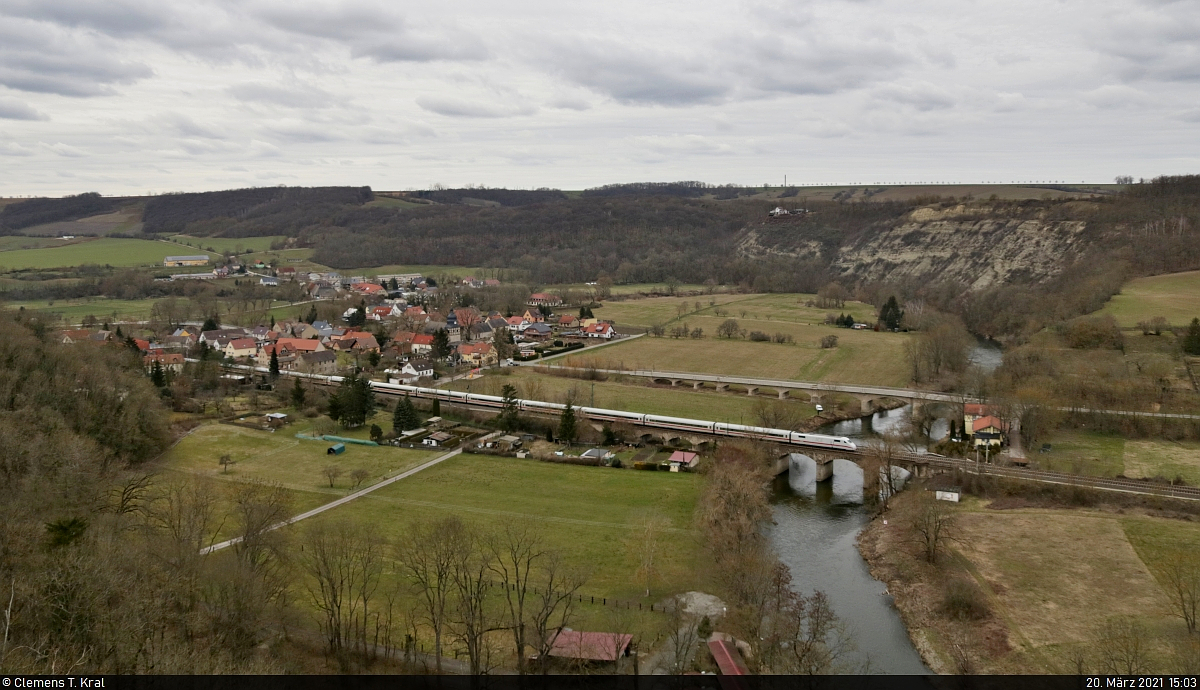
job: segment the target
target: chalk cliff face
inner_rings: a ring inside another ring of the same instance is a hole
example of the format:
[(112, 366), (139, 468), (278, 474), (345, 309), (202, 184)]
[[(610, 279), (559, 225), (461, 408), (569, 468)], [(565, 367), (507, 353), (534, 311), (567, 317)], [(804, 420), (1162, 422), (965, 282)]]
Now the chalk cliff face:
[(789, 232), (786, 240), (775, 236), (770, 224), (747, 228), (738, 242), (738, 251), (744, 256), (755, 258), (784, 255), (799, 258), (829, 260), (831, 269), (844, 276), (867, 280), (898, 279), (953, 280), (977, 289), (1008, 282), (1037, 282), (1057, 275), (1072, 258), (1081, 254), (1087, 241), (1084, 221), (989, 217), (982, 209), (959, 206), (944, 210), (920, 208), (893, 222), (879, 225), (837, 242), (824, 233), (822, 240), (805, 238), (803, 232)]

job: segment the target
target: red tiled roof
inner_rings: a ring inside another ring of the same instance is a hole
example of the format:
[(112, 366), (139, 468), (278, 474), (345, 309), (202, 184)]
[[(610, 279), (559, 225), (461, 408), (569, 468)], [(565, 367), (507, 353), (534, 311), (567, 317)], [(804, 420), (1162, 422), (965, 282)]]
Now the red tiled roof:
[(426, 334), (418, 334), (413, 337), (412, 342), (413, 345), (433, 345), (434, 336)]
[[(316, 351), (322, 347), (319, 341), (314, 339), (286, 338), (281, 338), (276, 341), (276, 345), (286, 347), (293, 350), (300, 351)], [(270, 352), (265, 347), (264, 351)]]
[(1003, 429), (1003, 425), (998, 418), (989, 415), (975, 420), (972, 424), (972, 431), (976, 432), (989, 427), (993, 427), (997, 429)]
[(240, 338), (229, 341), (229, 345), (234, 349), (241, 350), (256, 348), (257, 344), (256, 340), (252, 338)]

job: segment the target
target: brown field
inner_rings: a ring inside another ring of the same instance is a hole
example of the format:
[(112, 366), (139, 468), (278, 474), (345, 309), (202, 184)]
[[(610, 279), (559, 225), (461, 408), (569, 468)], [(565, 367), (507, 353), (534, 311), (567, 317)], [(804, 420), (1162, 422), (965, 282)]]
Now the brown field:
[[(975, 673), (1075, 673), (1078, 656), (1083, 656), (1084, 672), (1101, 672), (1102, 652), (1097, 639), (1106, 620), (1117, 615), (1130, 618), (1143, 625), (1152, 668), (1161, 673), (1175, 668), (1174, 645), (1187, 637), (1182, 621), (1172, 616), (1168, 598), (1155, 574), (1164, 553), (1173, 548), (1200, 543), (1200, 526), (1182, 520), (1098, 511), (1030, 508), (1000, 511), (989, 509), (984, 501), (968, 498), (960, 507), (957, 540), (939, 568), (925, 565), (905, 539), (900, 512), (915, 496), (907, 492), (893, 509), (892, 528), (873, 522), (863, 537), (864, 551), (871, 556), (873, 571), (886, 579), (909, 626), (935, 672), (955, 672), (955, 644), (966, 653)], [(978, 586), (991, 612), (981, 621), (953, 621), (940, 611), (946, 581), (953, 578), (968, 578)]]

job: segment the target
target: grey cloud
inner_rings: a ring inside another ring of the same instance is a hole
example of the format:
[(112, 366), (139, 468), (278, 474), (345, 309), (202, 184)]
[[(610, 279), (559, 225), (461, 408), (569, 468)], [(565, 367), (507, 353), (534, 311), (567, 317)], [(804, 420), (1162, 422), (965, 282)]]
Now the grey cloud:
[(477, 37), (466, 35), (450, 36), (401, 34), (353, 48), (353, 57), (365, 57), (380, 62), (424, 62), (444, 60), (449, 61), (477, 61), (489, 58), (489, 51)]
[(334, 96), (328, 92), (318, 88), (307, 86), (287, 87), (261, 82), (244, 82), (227, 88), (226, 91), (241, 101), (273, 104), (293, 108), (314, 108), (329, 107), (334, 100)]
[(69, 27), (83, 27), (97, 30), (110, 35), (121, 36), (141, 34), (161, 28), (168, 24), (163, 15), (170, 11), (169, 5), (152, 0), (76, 0), (72, 2), (44, 2), (40, 0), (0, 0), (0, 13), (12, 16), (41, 20)]
[(0, 155), (19, 157), (24, 157), (33, 156), (34, 152), (30, 149), (15, 142), (6, 142), (0, 145)]
[(14, 99), (0, 98), (0, 119), (43, 121), (49, 120), (48, 116), (34, 109), (26, 103)]
[(1115, 72), (1128, 82), (1146, 79), (1170, 82), (1200, 82), (1200, 8), (1195, 1), (1184, 0), (1175, 2), (1145, 2), (1119, 7), (1107, 16), (1101, 29), (1092, 33), (1092, 44), (1107, 60)]
[(532, 114), (536, 109), (526, 105), (499, 103), (489, 103), (478, 99), (455, 96), (424, 96), (416, 99), (417, 105), (430, 112), (449, 117), (470, 118), (498, 118)]
[(942, 89), (926, 83), (909, 85), (890, 85), (877, 89), (873, 95), (878, 99), (910, 106), (919, 111), (929, 111), (949, 109), (955, 106), (956, 102), (953, 97)]
[(222, 140), (226, 138), (224, 134), (212, 128), (201, 125), (185, 115), (177, 113), (165, 113), (154, 117), (151, 121), (170, 134), (183, 137), (216, 140)]
[(0, 20), (0, 84), (16, 90), (74, 96), (93, 96), (113, 93), (112, 85), (128, 84), (150, 76), (152, 72), (148, 66), (139, 63), (122, 61), (111, 56), (119, 50), (110, 42), (90, 35), (53, 29), (37, 23), (20, 20)]
[(60, 156), (66, 157), (77, 158), (83, 157), (88, 154), (75, 147), (59, 142), (51, 145), (43, 142), (42, 146), (46, 149)]

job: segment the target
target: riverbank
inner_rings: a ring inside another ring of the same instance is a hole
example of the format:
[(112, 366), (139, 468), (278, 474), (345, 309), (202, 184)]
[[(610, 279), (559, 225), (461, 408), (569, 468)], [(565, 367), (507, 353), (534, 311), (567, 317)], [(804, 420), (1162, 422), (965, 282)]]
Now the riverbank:
[(1171, 554), (1200, 542), (1200, 524), (1185, 515), (1168, 516), (1149, 508), (1097, 505), (1085, 508), (1036, 502), (1012, 496), (990, 499), (965, 496), (961, 505), (947, 504), (954, 512), (954, 538), (937, 565), (927, 564), (912, 540), (911, 521), (922, 504), (924, 487), (917, 485), (895, 497), (887, 513), (872, 520), (860, 534), (858, 548), (873, 576), (886, 584), (911, 639), (926, 664), (936, 673), (991, 673), (995, 674), (1102, 673), (1113, 667), (1113, 625), (1121, 626), (1138, 637), (1144, 650), (1143, 672), (1175, 672), (1187, 669), (1190, 640), (1182, 621), (1175, 617), (1162, 578)]

